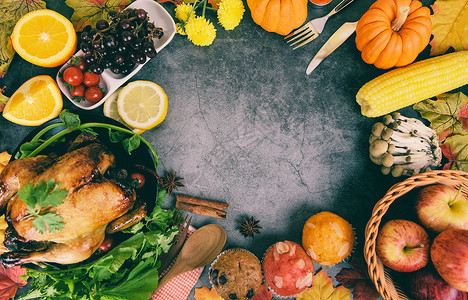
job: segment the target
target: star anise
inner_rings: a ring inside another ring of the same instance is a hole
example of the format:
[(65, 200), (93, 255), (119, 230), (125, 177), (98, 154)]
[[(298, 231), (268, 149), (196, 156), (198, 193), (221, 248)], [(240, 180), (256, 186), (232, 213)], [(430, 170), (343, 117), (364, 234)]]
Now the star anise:
[(260, 234), (260, 229), (262, 229), (262, 227), (258, 225), (259, 221), (255, 220), (253, 216), (248, 219), (244, 217), (244, 221), (240, 223), (241, 228), (240, 229), (240, 233), (245, 236), (243, 237), (247, 237), (249, 236), (253, 238), (256, 233)]
[(177, 178), (177, 172), (174, 172), (174, 175), (172, 175), (168, 172), (167, 172), (166, 176), (167, 177), (162, 179), (162, 185), (167, 191), (170, 196), (174, 189), (177, 190), (178, 190), (179, 187), (186, 187), (180, 182), (185, 178)]

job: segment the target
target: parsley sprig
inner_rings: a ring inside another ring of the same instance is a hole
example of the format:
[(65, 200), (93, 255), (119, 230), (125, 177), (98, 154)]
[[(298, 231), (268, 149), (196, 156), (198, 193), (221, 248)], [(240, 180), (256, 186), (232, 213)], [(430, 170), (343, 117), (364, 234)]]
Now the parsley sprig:
[(64, 226), (63, 218), (54, 212), (44, 212), (44, 210), (50, 207), (55, 207), (63, 203), (62, 199), (67, 198), (68, 191), (64, 189), (60, 189), (61, 183), (56, 184), (55, 179), (51, 179), (46, 182), (42, 181), (35, 185), (33, 183), (29, 183), (17, 191), (19, 199), (25, 202), (29, 210), (29, 214), (23, 217), (22, 220), (33, 217), (32, 223), (36, 230), (42, 234), (48, 230), (52, 233), (62, 230)]

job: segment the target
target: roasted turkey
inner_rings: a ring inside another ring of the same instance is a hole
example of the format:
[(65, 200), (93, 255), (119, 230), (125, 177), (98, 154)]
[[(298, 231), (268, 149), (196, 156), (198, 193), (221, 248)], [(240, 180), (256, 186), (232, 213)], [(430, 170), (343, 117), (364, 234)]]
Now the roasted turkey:
[[(5, 232), (3, 245), (10, 251), (3, 253), (0, 257), (1, 263), (7, 267), (27, 263), (50, 262), (64, 264), (68, 264), (80, 262), (90, 257), (98, 248), (104, 239), (106, 231), (115, 231), (129, 226), (130, 223), (141, 220), (142, 208), (124, 170), (117, 167), (116, 158), (107, 146), (97, 140), (72, 146), (70, 151), (58, 157), (42, 155), (34, 157), (15, 160), (9, 163), (0, 175), (0, 213), (5, 215), (5, 219), (8, 225)], [(53, 179), (60, 184), (60, 189), (64, 189), (68, 192), (62, 204), (43, 208), (40, 213), (54, 212), (63, 218), (64, 228), (54, 233), (49, 230), (40, 233), (34, 226), (32, 222), (33, 217), (24, 218), (29, 212), (25, 202), (18, 198), (18, 190), (30, 183), (37, 184), (42, 181)]]

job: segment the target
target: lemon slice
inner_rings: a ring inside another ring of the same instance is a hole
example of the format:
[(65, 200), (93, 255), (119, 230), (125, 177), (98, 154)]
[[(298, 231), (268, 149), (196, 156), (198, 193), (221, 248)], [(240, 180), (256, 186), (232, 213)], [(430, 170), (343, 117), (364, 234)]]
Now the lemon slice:
[(3, 115), (7, 120), (21, 125), (32, 126), (38, 126), (58, 116), (63, 106), (63, 102), (61, 93), (55, 81), (49, 75), (40, 75), (30, 79), (18, 88), (10, 98), (4, 108)]
[(117, 98), (119, 93), (122, 88), (119, 88), (108, 97), (105, 102), (103, 108), (103, 114), (108, 117), (113, 119), (125, 125), (135, 133), (140, 134), (146, 130), (141, 129), (137, 129), (133, 128), (127, 124), (123, 120), (118, 113), (117, 102)]
[(163, 89), (158, 85), (149, 81), (134, 81), (123, 87), (118, 96), (117, 103), (118, 113), (124, 121), (125, 123), (134, 128), (147, 130), (152, 128), (161, 123), (165, 118), (167, 113), (168, 103), (167, 97)]
[(77, 40), (76, 33), (72, 23), (62, 15), (54, 11), (47, 9), (41, 9), (27, 13), (16, 23), (11, 36), (12, 44), (17, 53), (25, 60), (36, 65), (46, 67), (56, 67), (66, 62), (75, 51)]

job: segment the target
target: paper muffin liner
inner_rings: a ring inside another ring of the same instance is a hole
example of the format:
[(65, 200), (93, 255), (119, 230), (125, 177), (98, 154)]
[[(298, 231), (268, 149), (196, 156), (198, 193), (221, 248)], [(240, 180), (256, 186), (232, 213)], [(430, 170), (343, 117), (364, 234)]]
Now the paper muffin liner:
[(238, 247), (234, 247), (223, 251), (219, 254), (211, 264), (209, 268), (208, 276), (209, 278), (210, 283), (213, 289), (219, 294), (217, 288), (216, 290), (216, 285), (213, 284), (211, 274), (213, 265), (218, 261), (218, 259), (226, 253), (236, 251), (238, 251), (251, 254), (252, 256), (256, 258), (256, 259), (260, 265), (260, 268), (262, 272), (262, 280), (263, 278), (263, 272), (262, 265), (258, 257), (251, 252), (246, 249)]
[[(266, 253), (274, 246), (278, 243), (274, 243), (265, 251), (262, 257), (261, 265), (262, 267), (262, 272), (263, 280), (268, 289), (272, 292), (273, 296), (276, 298), (284, 299), (295, 298), (301, 294), (310, 287), (308, 287), (302, 291), (298, 293), (291, 295), (284, 296), (277, 293), (274, 288), (270, 287), (266, 281), (265, 278), (263, 265)], [(300, 244), (298, 245), (302, 247)], [(285, 241), (280, 241), (283, 242)]]

